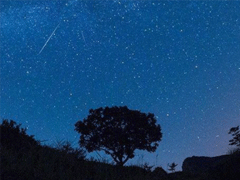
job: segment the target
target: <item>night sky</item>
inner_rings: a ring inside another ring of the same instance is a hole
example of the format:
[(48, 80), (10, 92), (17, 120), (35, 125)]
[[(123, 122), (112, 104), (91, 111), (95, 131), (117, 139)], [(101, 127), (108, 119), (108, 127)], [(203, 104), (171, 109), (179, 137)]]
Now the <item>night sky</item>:
[[(230, 147), (227, 142), (232, 138), (228, 134), (229, 128), (240, 125), (240, 1), (164, 1), (114, 0), (110, 1), (102, 0), (91, 1), (87, 0), (57, 1), (10, 1), (3, 0), (0, 4), (0, 56), (1, 60), (0, 69), (1, 84), (0, 119), (12, 119), (28, 128), (27, 133), (42, 141), (46, 144), (51, 145), (60, 140), (69, 140), (76, 146), (80, 135), (74, 131), (74, 124), (79, 120), (83, 120), (88, 114), (89, 109), (110, 106), (128, 106), (129, 109), (138, 110), (145, 113), (154, 113), (162, 128), (163, 138), (156, 152), (137, 151), (135, 159), (131, 160), (126, 164), (139, 164), (147, 162), (151, 165), (162, 166), (165, 170), (168, 163), (174, 162), (180, 165), (176, 169), (180, 170), (184, 158), (192, 156), (215, 156), (225, 154)], [(92, 153), (88, 156), (98, 157), (96, 153)], [(101, 154), (106, 158), (112, 159), (108, 156)]]

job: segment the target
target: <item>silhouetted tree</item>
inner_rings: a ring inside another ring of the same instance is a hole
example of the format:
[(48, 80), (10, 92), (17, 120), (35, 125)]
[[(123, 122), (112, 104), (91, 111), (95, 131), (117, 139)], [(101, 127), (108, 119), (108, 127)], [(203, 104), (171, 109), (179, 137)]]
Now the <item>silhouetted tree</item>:
[(173, 163), (169, 165), (168, 163), (168, 165), (169, 169), (167, 170), (174, 172), (175, 172), (175, 169), (178, 164), (175, 164), (173, 161)]
[(228, 134), (232, 134), (233, 138), (234, 139), (229, 140), (229, 145), (233, 145), (240, 146), (240, 133), (239, 126), (235, 127), (233, 127), (230, 129)]
[(86, 148), (88, 152), (103, 150), (105, 153), (110, 155), (117, 164), (122, 166), (130, 159), (134, 157), (134, 153), (135, 149), (146, 150), (150, 152), (154, 152), (158, 146), (158, 142), (161, 141), (162, 136), (161, 129), (160, 125), (156, 125), (156, 120), (154, 114), (150, 113), (146, 114), (136, 110), (129, 110), (126, 106), (122, 107), (115, 107), (108, 108), (110, 107), (94, 109), (96, 110), (91, 109), (87, 118), (82, 121), (78, 121), (75, 125), (75, 130), (81, 134), (79, 142), (81, 146)]

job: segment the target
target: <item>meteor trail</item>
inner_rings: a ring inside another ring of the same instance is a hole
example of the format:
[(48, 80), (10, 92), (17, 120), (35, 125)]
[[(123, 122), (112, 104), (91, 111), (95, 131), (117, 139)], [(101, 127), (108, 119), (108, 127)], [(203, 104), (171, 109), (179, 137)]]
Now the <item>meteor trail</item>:
[(51, 38), (59, 26), (61, 24), (59, 23), (49, 37), (45, 43), (42, 48), (39, 52), (38, 55), (41, 54), (41, 53)]
[(82, 37), (86, 45), (86, 43), (85, 38), (83, 34), (83, 31), (81, 31)]

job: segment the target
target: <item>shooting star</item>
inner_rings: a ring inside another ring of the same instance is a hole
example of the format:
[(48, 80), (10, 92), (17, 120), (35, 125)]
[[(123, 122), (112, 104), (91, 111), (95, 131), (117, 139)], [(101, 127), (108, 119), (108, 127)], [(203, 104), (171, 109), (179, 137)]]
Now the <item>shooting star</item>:
[(82, 37), (86, 45), (86, 41), (84, 35), (83, 36), (83, 31), (81, 31)]
[(39, 52), (38, 55), (40, 55), (43, 50), (53, 35), (59, 26), (61, 24), (59, 23), (49, 37)]

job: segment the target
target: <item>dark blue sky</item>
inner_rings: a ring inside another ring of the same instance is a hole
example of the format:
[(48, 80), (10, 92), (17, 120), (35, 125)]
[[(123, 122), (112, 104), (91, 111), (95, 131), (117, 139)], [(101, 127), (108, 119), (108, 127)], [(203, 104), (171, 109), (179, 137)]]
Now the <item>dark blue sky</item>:
[[(87, 116), (89, 109), (110, 106), (127, 106), (131, 109), (154, 113), (162, 127), (163, 137), (159, 147), (155, 153), (137, 152), (135, 158), (128, 163), (135, 164), (145, 162), (155, 165), (161, 166), (166, 169), (167, 163), (177, 162), (179, 170), (183, 160), (190, 156), (214, 156), (226, 153), (229, 148), (228, 141), (232, 137), (227, 134), (229, 129), (240, 124), (240, 1), (140, 1), (136, 0), (118, 1), (107, 1), (103, 0), (91, 1), (74, 0), (70, 1), (9, 1), (3, 0), (0, 4), (0, 20), (1, 95), (0, 118), (12, 119), (28, 128), (28, 134), (33, 134), (39, 140), (46, 140), (45, 143), (52, 144), (57, 140), (71, 140), (76, 146), (79, 136), (74, 130), (74, 124)], [(96, 152), (91, 154), (96, 157)]]

